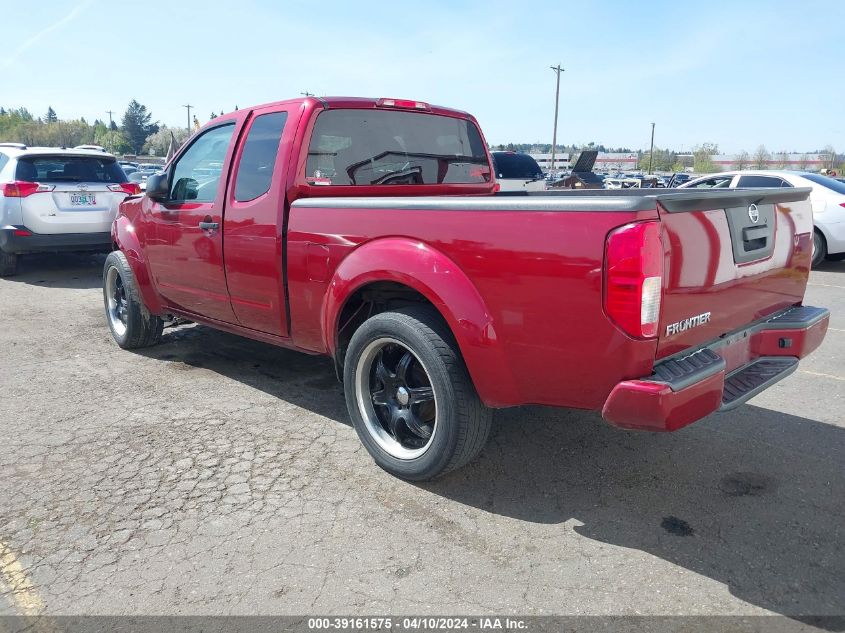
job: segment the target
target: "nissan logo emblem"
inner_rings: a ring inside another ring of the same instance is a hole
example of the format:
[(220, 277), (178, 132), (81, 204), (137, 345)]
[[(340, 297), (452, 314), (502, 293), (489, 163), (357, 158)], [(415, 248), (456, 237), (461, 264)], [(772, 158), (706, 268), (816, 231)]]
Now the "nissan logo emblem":
[(749, 218), (752, 222), (756, 224), (759, 219), (759, 212), (758, 208), (756, 204), (751, 204), (748, 208), (748, 214)]

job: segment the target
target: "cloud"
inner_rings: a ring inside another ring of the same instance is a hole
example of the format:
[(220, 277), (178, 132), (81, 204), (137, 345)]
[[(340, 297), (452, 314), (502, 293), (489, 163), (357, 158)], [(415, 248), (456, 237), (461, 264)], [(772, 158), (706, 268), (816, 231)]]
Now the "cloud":
[(69, 13), (57, 21), (49, 25), (32, 35), (13, 51), (11, 55), (0, 61), (0, 68), (7, 68), (14, 64), (24, 52), (33, 46), (45, 36), (51, 32), (62, 27), (77, 17), (82, 12), (92, 5), (95, 0), (85, 0), (72, 8)]

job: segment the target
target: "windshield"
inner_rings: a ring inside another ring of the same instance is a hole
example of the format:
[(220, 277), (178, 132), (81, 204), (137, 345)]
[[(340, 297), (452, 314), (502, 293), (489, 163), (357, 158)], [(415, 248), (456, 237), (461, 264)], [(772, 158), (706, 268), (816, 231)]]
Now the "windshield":
[(17, 165), (15, 177), (17, 181), (54, 183), (69, 182), (89, 182), (118, 183), (125, 182), (125, 176), (121, 168), (113, 158), (85, 156), (59, 155), (57, 156), (37, 156), (20, 158)]
[(845, 183), (829, 177), (816, 174), (804, 174), (803, 177), (808, 180), (814, 183), (825, 187), (837, 193), (845, 195)]
[(542, 170), (534, 159), (530, 156), (526, 154), (522, 154), (506, 152), (494, 152), (492, 155), (494, 167), (497, 178), (506, 179), (539, 179), (543, 177)]
[(482, 183), (490, 181), (490, 171), (485, 146), (475, 125), (466, 119), (412, 112), (381, 110), (348, 109), (323, 111), (317, 119), (311, 139), (306, 166), (306, 181), (311, 184), (328, 185), (360, 185)]

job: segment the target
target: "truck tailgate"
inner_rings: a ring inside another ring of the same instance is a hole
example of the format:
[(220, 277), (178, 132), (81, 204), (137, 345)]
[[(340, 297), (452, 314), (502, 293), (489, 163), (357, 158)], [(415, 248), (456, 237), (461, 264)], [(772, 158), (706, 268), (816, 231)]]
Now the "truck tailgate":
[(802, 301), (809, 273), (812, 253), (813, 220), (808, 188), (742, 189), (719, 191), (712, 190), (669, 193), (658, 196), (658, 209), (663, 227), (664, 246), (666, 254), (657, 358), (663, 358), (696, 347)]

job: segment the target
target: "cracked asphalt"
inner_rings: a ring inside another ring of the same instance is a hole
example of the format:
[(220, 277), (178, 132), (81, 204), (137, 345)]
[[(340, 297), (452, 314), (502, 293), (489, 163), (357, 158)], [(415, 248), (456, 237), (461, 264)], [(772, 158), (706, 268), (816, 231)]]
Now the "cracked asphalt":
[(112, 341), (103, 317), (100, 283), (102, 255), (25, 257), (19, 277), (0, 280), (0, 614), (485, 614), (845, 614), (845, 263), (830, 263), (812, 275), (806, 303), (832, 308), (831, 329), (823, 346), (792, 376), (731, 414), (713, 416), (673, 435), (634, 433), (609, 428), (596, 414), (532, 407), (496, 412), (493, 438), (476, 463), (433, 483), (414, 485), (390, 477), (373, 464), (349, 424), (341, 391), (328, 360), (277, 349), (199, 326), (166, 329), (163, 344), (139, 354), (120, 350)]

